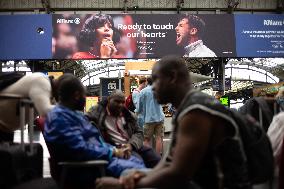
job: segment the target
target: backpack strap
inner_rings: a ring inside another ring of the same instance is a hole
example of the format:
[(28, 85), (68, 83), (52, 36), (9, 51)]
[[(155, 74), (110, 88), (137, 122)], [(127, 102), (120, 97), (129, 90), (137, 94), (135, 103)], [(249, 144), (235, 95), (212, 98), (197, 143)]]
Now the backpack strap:
[(202, 111), (218, 117), (223, 119), (229, 122), (236, 132), (234, 137), (232, 138), (238, 138), (239, 132), (239, 131), (238, 127), (234, 119), (230, 116), (231, 114), (231, 110), (220, 103), (221, 102), (213, 97), (201, 92), (195, 90), (191, 90), (191, 91), (187, 93), (186, 98), (184, 98), (182, 102), (180, 107), (178, 107), (174, 120), (174, 123), (178, 124), (177, 123), (178, 121), (183, 115), (192, 110), (198, 109)]
[(266, 101), (264, 100), (266, 99), (260, 98), (255, 98), (254, 100), (256, 101), (259, 106), (259, 119), (260, 125), (263, 129), (263, 112), (265, 112), (264, 115), (267, 120), (271, 123), (273, 116), (273, 114), (270, 109)]

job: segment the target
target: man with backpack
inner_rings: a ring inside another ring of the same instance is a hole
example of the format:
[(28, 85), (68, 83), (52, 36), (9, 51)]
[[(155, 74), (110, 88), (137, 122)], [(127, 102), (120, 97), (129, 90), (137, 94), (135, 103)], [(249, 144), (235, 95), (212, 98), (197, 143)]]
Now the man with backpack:
[[(265, 134), (258, 126), (247, 124), (248, 119), (245, 119), (237, 113), (232, 111), (220, 104), (220, 102), (212, 97), (200, 92), (196, 91), (191, 88), (191, 81), (183, 59), (175, 56), (169, 56), (163, 58), (155, 64), (152, 72), (154, 96), (160, 104), (172, 103), (177, 109), (173, 122), (173, 127), (172, 140), (170, 148), (164, 159), (151, 171), (146, 173), (135, 171), (118, 180), (109, 178), (97, 179), (97, 188), (105, 188), (116, 182), (116, 188), (126, 188), (130, 189), (135, 188), (185, 188), (220, 189), (226, 188), (231, 189), (244, 189), (251, 188), (253, 183), (266, 181), (270, 179), (271, 173), (273, 176), (273, 160), (270, 143)], [(254, 152), (264, 151), (269, 158), (265, 159)], [(261, 175), (256, 176), (257, 173), (261, 174), (266, 171), (270, 173), (261, 178)], [(266, 140), (260, 140), (254, 132), (255, 129), (260, 136)], [(265, 170), (267, 164), (272, 165), (269, 170)], [(262, 164), (252, 165), (257, 162), (262, 162)], [(259, 142), (260, 146), (254, 144)]]

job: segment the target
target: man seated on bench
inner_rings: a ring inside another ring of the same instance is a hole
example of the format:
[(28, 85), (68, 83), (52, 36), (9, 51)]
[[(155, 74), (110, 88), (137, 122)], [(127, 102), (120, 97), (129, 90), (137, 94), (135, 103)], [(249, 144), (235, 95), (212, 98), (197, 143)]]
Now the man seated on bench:
[(143, 130), (138, 124), (135, 114), (128, 110), (125, 106), (125, 98), (124, 93), (120, 90), (114, 90), (106, 100), (102, 101), (96, 106), (92, 107), (87, 114), (87, 116), (90, 120), (94, 122), (96, 126), (100, 129), (105, 140), (111, 144), (124, 146), (129, 148), (132, 153), (138, 154), (144, 159), (145, 165), (149, 168), (153, 168), (161, 159), (159, 155), (151, 148), (143, 145)]
[[(57, 80), (58, 105), (48, 113), (46, 119), (44, 127), (44, 137), (50, 152), (51, 157), (55, 162), (66, 161), (106, 160), (110, 162), (107, 167), (107, 174), (118, 177), (123, 170), (130, 168), (135, 168), (140, 169), (145, 168), (143, 161), (136, 157), (132, 156), (128, 148), (123, 148), (119, 149), (109, 144), (104, 142), (99, 130), (93, 125), (89, 121), (80, 111), (84, 110), (85, 100), (85, 89), (80, 80), (71, 74), (65, 74)], [(87, 177), (93, 179), (97, 176), (94, 170), (93, 175), (85, 175), (81, 171), (77, 170), (79, 177)], [(76, 179), (80, 179), (77, 176)]]

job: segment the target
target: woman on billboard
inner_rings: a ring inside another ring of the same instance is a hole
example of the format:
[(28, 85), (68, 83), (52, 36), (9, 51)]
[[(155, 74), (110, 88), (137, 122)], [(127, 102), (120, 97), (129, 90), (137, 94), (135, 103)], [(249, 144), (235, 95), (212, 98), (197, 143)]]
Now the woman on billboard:
[(119, 42), (120, 38), (119, 31), (114, 27), (113, 18), (109, 15), (101, 14), (97, 14), (89, 17), (85, 22), (79, 35), (79, 41), (83, 44), (87, 46), (88, 50), (87, 52), (78, 52), (73, 55), (73, 59), (84, 59), (105, 58), (111, 58), (115, 57), (117, 50), (115, 45)]

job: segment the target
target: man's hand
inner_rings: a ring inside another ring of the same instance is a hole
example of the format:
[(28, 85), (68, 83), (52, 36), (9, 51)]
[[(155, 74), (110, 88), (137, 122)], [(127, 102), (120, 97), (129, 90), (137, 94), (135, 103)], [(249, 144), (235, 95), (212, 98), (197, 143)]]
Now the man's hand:
[(124, 186), (124, 189), (134, 189), (137, 182), (142, 178), (146, 176), (146, 174), (142, 172), (138, 171), (134, 171), (134, 172), (129, 174), (126, 176), (120, 177), (119, 182), (120, 183)]
[(128, 151), (132, 152), (133, 149), (131, 144), (127, 143), (128, 144), (122, 144), (122, 148), (126, 148), (130, 150)]
[(131, 154), (131, 153), (133, 149), (131, 145), (132, 144), (127, 143), (129, 144), (122, 144), (122, 149), (126, 150), (125, 151), (125, 158), (128, 159), (130, 158)]
[(96, 189), (123, 189), (123, 185), (122, 184), (118, 179), (111, 177), (102, 177), (104, 178), (100, 178), (96, 179)]
[(130, 158), (131, 153), (128, 148), (119, 148), (121, 149), (114, 148), (113, 153), (114, 156), (119, 158), (128, 159)]

